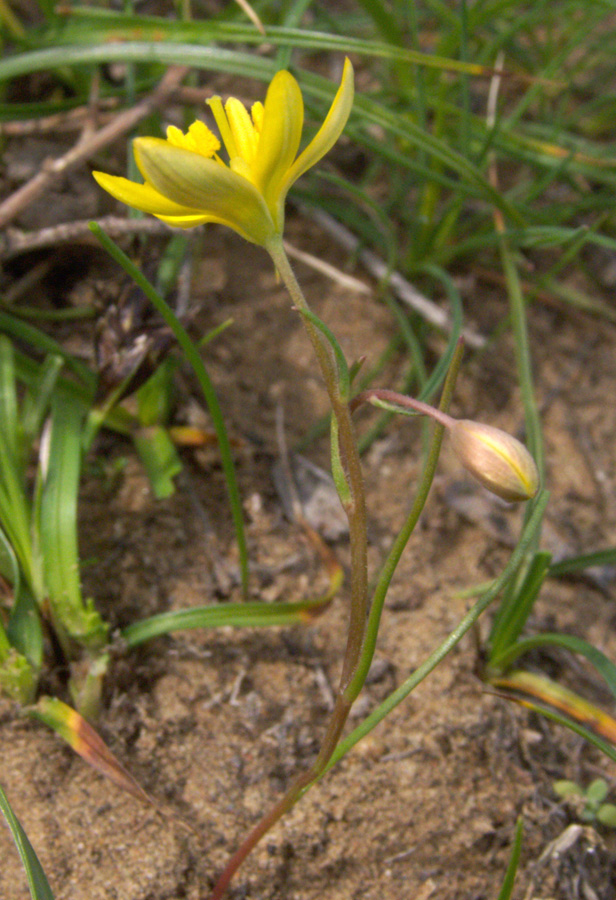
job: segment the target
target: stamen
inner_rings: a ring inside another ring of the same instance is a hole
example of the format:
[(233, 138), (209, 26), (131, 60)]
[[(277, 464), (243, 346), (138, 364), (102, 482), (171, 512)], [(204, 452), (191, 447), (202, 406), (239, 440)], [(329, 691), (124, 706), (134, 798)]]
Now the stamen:
[(220, 133), (223, 142), (228, 154), (231, 159), (239, 155), (238, 149), (226, 115), (221, 100), (220, 96), (214, 96), (206, 101), (210, 107)]
[(216, 152), (220, 149), (220, 142), (216, 137), (204, 123), (198, 120), (189, 127), (187, 135), (178, 128), (174, 126), (169, 126), (166, 133), (168, 142), (173, 146), (200, 154), (207, 158), (212, 158)]
[(251, 108), (251, 114), (253, 123), (256, 130), (260, 135), (262, 129), (264, 114), (264, 106), (262, 102), (256, 101)]

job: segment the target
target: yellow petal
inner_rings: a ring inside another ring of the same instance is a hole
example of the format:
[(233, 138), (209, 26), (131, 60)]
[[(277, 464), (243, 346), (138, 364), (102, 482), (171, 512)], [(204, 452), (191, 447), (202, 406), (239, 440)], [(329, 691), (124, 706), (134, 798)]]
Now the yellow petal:
[(159, 219), (172, 227), (187, 229), (203, 224), (219, 224), (234, 230), (244, 238), (249, 241), (253, 241), (253, 238), (239, 229), (236, 223), (218, 217), (205, 215), (167, 216), (159, 215)]
[(177, 204), (161, 194), (148, 184), (139, 184), (122, 177), (112, 176), (102, 172), (94, 171), (93, 176), (100, 186), (118, 200), (143, 212), (161, 216), (180, 216), (194, 213), (194, 209), (189, 207)]
[(250, 164), (254, 158), (258, 143), (258, 135), (251, 118), (243, 103), (236, 98), (230, 97), (225, 105), (225, 110), (230, 128), (240, 157)]
[(174, 203), (186, 208), (188, 212), (197, 213), (223, 220), (255, 243), (264, 244), (275, 234), (274, 224), (262, 196), (251, 183), (219, 162), (185, 150), (170, 146), (167, 141), (155, 138), (137, 138), (134, 143), (134, 152), (137, 163), (146, 180), (154, 189)]
[(325, 121), (313, 139), (295, 161), (287, 173), (281, 188), (285, 194), (296, 180), (306, 171), (313, 166), (329, 151), (339, 138), (346, 124), (352, 107), (354, 95), (354, 76), (352, 64), (347, 57), (345, 61), (341, 83)]
[[(293, 76), (286, 71), (280, 71), (274, 77), (268, 89), (264, 108), (263, 119), (257, 153), (252, 167), (255, 183), (265, 197), (267, 205), (275, 216), (278, 210), (280, 186), (295, 158), (299, 147), (303, 125), (303, 101), (299, 85)], [(283, 223), (276, 222), (280, 230)]]

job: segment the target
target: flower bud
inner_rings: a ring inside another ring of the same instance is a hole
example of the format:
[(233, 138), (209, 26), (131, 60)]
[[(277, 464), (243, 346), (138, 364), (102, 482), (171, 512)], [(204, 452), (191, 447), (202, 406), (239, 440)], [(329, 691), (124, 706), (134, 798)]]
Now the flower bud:
[(523, 444), (507, 433), (496, 428), (469, 420), (457, 420), (449, 428), (454, 451), (466, 469), (486, 488), (503, 499), (512, 502), (525, 501), (535, 496), (539, 486), (539, 477), (536, 465), (531, 455)]

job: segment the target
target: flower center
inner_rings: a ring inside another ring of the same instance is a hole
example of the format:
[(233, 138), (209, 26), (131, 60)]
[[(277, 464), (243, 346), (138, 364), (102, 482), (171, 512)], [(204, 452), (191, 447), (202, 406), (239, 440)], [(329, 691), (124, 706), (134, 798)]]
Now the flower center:
[(223, 107), (220, 97), (215, 96), (206, 101), (211, 109), (229, 157), (229, 165), (231, 169), (253, 183), (255, 182), (252, 172), (252, 166), (258, 154), (259, 143), (264, 113), (264, 108), (261, 102), (253, 103), (250, 114), (243, 103), (236, 98), (229, 98)]
[(217, 153), (220, 148), (220, 142), (211, 130), (201, 121), (197, 120), (189, 127), (187, 135), (178, 128), (174, 126), (169, 126), (166, 133), (168, 142), (173, 146), (200, 154), (207, 158), (211, 158)]

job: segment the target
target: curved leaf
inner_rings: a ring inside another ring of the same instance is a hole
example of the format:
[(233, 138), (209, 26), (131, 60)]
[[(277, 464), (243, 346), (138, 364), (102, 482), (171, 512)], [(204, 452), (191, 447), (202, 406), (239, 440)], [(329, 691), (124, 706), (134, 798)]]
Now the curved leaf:
[(4, 815), (22, 860), (25, 869), (32, 900), (54, 900), (54, 896), (39, 860), (25, 832), (10, 805), (4, 790), (0, 787), (0, 809)]
[(545, 633), (521, 639), (496, 658), (491, 660), (491, 665), (502, 669), (507, 667), (520, 656), (532, 650), (542, 646), (556, 646), (584, 656), (605, 680), (612, 694), (616, 700), (616, 665), (601, 651), (593, 645), (583, 639), (573, 635), (554, 633)]

